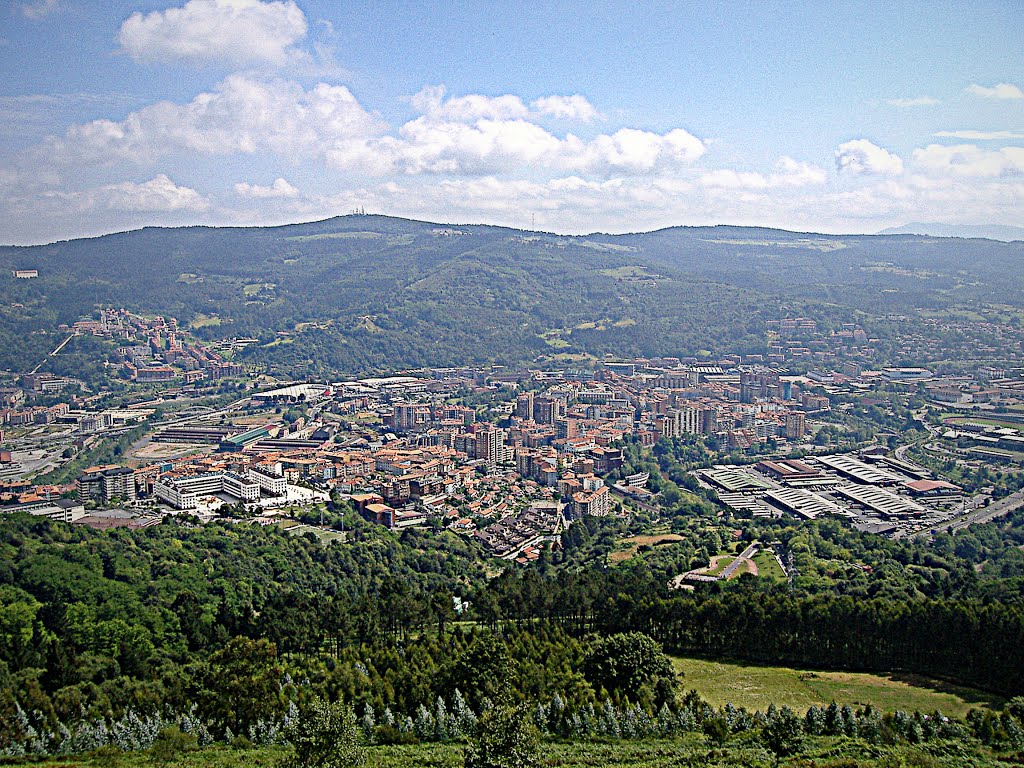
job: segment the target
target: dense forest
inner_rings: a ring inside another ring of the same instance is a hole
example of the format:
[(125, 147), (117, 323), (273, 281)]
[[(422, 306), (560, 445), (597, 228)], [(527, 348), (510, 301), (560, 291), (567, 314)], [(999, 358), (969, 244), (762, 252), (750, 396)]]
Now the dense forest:
[[(116, 740), (146, 745), (170, 722), (212, 739), (272, 740), (311, 696), (352, 704), (371, 742), (444, 739), (469, 725), (503, 695), (534, 709), (544, 731), (573, 738), (602, 734), (628, 737), (697, 730), (720, 715), (683, 692), (686, 686), (658, 661), (663, 647), (668, 652), (809, 665), (820, 669), (911, 670), (1014, 696), (1024, 693), (1024, 558), (1024, 513), (937, 540), (934, 546), (858, 535), (835, 521), (796, 526), (782, 521), (742, 524), (739, 543), (756, 538), (793, 553), (800, 572), (790, 583), (746, 577), (685, 594), (665, 587), (679, 556), (724, 544), (699, 515), (675, 526), (686, 538), (674, 555), (659, 547), (611, 568), (603, 556), (628, 529), (627, 521), (587, 518), (565, 534), (560, 551), (547, 552), (536, 566), (489, 575), (487, 561), (470, 542), (447, 532), (407, 530), (400, 535), (350, 520), (351, 539), (342, 545), (244, 523), (197, 526), (184, 517), (139, 530), (98, 531), (26, 516), (9, 517), (0, 528), (0, 751), (76, 751)], [(881, 713), (850, 712), (848, 729), (882, 729)], [(1009, 726), (989, 723), (990, 739), (1006, 739)], [(925, 725), (912, 717), (897, 727), (917, 734)], [(749, 728), (765, 724), (744, 713)]]
[[(825, 327), (869, 320), (881, 328), (895, 316), (903, 326), (920, 321), (925, 312), (977, 300), (1019, 308), (1024, 244), (911, 236), (826, 236), (737, 227), (673, 228), (645, 234), (568, 237), (483, 226), (447, 226), (375, 216), (349, 216), (313, 223), (271, 228), (157, 228), (42, 246), (0, 248), (0, 368), (20, 369), (55, 346), (55, 328), (105, 306), (174, 316), (208, 339), (254, 336), (262, 342), (247, 349), (247, 361), (286, 375), (369, 372), (413, 367), (522, 362), (553, 354), (645, 356), (762, 351), (766, 321), (807, 313)], [(38, 279), (16, 280), (8, 269), (38, 268)]]

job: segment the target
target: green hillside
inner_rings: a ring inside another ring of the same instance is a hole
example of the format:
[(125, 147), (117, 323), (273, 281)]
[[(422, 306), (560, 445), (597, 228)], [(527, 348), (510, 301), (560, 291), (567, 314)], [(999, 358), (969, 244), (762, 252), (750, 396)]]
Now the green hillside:
[[(0, 248), (0, 368), (19, 370), (46, 351), (54, 328), (108, 305), (175, 316), (205, 338), (252, 336), (262, 341), (246, 353), (282, 374), (360, 373), (418, 366), (530, 361), (560, 352), (586, 356), (691, 354), (704, 348), (712, 352), (761, 350), (765, 321), (803, 312), (837, 323), (939, 310), (977, 299), (1018, 308), (1024, 291), (1024, 244), (912, 236), (829, 236), (737, 227), (673, 228), (645, 234), (568, 237), (483, 226), (449, 226), (363, 214), (275, 228), (156, 228), (41, 246)], [(39, 269), (38, 279), (15, 280), (10, 269)]]

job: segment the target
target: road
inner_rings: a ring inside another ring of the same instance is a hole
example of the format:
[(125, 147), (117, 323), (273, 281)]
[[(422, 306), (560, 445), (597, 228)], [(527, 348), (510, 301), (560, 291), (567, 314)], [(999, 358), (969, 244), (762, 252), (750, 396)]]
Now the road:
[(77, 333), (73, 333), (56, 347), (53, 351), (49, 353), (48, 358), (44, 358), (30, 373), (35, 375), (49, 357), (53, 357), (57, 355), (74, 337), (78, 335)]
[(961, 530), (975, 523), (987, 523), (999, 517), (1004, 516), (1024, 506), (1024, 490), (1020, 490), (1006, 497), (974, 511), (959, 519), (935, 526), (931, 528), (913, 532), (909, 535), (931, 534), (946, 531), (951, 527), (954, 531)]
[(744, 562), (755, 555), (759, 546), (755, 543), (748, 546), (720, 575), (719, 579), (724, 581), (730, 579)]

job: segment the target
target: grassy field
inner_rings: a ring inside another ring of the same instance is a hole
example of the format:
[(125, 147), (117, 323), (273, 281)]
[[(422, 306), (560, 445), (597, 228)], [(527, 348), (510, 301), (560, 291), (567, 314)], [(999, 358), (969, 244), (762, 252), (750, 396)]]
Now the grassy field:
[(761, 550), (753, 559), (758, 568), (759, 576), (779, 580), (785, 580), (786, 577), (784, 572), (773, 554), (769, 551)]
[(676, 668), (684, 674), (682, 685), (686, 690), (694, 689), (713, 706), (720, 706), (729, 702), (753, 710), (765, 710), (772, 701), (778, 706), (785, 705), (804, 712), (811, 705), (826, 705), (833, 700), (857, 706), (868, 704), (887, 710), (903, 709), (929, 712), (937, 709), (948, 715), (962, 717), (973, 707), (999, 707), (1003, 699), (978, 691), (954, 686), (918, 676), (798, 670), (784, 667), (769, 667), (693, 659), (675, 659)]
[(675, 534), (656, 534), (654, 535), (642, 535), (621, 539), (618, 543), (618, 550), (610, 554), (609, 558), (611, 562), (616, 563), (628, 560), (635, 556), (640, 546), (656, 546), (662, 544), (686, 540), (682, 536)]
[[(969, 758), (958, 745), (872, 746), (857, 740), (826, 738), (807, 738), (799, 754), (775, 763), (769, 752), (759, 745), (753, 735), (734, 737), (724, 748), (711, 751), (702, 735), (688, 734), (677, 740), (650, 739), (639, 741), (598, 741), (574, 743), (543, 743), (540, 749), (542, 765), (566, 768), (709, 768), (744, 766), (748, 768), (768, 768), (774, 765), (808, 768), (875, 768), (880, 765), (889, 768), (962, 768), (965, 764), (977, 768), (987, 768), (1004, 765), (988, 752), (970, 750)], [(267, 768), (281, 764), (287, 754), (285, 748), (235, 749), (223, 746), (182, 753), (171, 759), (158, 760), (145, 753), (111, 754), (31, 762), (41, 768), (71, 767), (84, 768), (126, 768), (137, 766), (152, 766), (186, 768)], [(369, 747), (364, 768), (463, 768), (463, 748), (461, 744), (426, 744), (422, 745)]]

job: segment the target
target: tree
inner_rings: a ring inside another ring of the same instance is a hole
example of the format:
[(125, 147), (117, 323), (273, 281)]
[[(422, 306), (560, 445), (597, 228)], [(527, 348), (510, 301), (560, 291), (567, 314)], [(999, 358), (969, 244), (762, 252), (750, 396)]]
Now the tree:
[[(655, 707), (674, 703), (677, 681), (672, 662), (655, 640), (639, 631), (612, 635), (596, 642), (584, 661), (584, 675), (596, 687), (602, 687), (610, 693), (617, 693), (633, 696), (642, 703), (653, 703)], [(645, 697), (652, 701), (644, 702)]]
[(707, 718), (702, 725), (702, 730), (709, 743), (714, 746), (721, 747), (728, 741), (730, 730), (729, 725), (725, 718), (721, 715)]
[(265, 639), (253, 640), (243, 637), (236, 637), (211, 656), (207, 684), (210, 693), (208, 711), (219, 726), (230, 727), (235, 733), (241, 733), (260, 720), (270, 720), (277, 716), (283, 708), (280, 692), (281, 669), (278, 663), (276, 646)]
[(366, 761), (366, 753), (359, 740), (359, 729), (354, 712), (341, 701), (330, 703), (320, 698), (315, 698), (301, 710), (299, 717), (286, 729), (285, 737), (292, 751), (282, 763), (282, 768), (350, 768), (361, 765)]
[(803, 724), (798, 716), (787, 706), (783, 706), (780, 711), (763, 726), (760, 736), (761, 743), (775, 755), (775, 762), (777, 766), (781, 757), (793, 754), (799, 750), (803, 739)]
[(509, 685), (512, 677), (515, 664), (504, 641), (494, 633), (486, 632), (477, 637), (459, 657), (446, 673), (447, 689), (452, 690), (458, 689), (463, 693), (472, 708), (479, 710), (485, 698), (496, 700)]
[(485, 712), (479, 719), (476, 736), (467, 747), (464, 756), (464, 768), (535, 768), (541, 765), (539, 753), (539, 732), (530, 721), (528, 708), (524, 705), (516, 706), (507, 701), (502, 701)]

